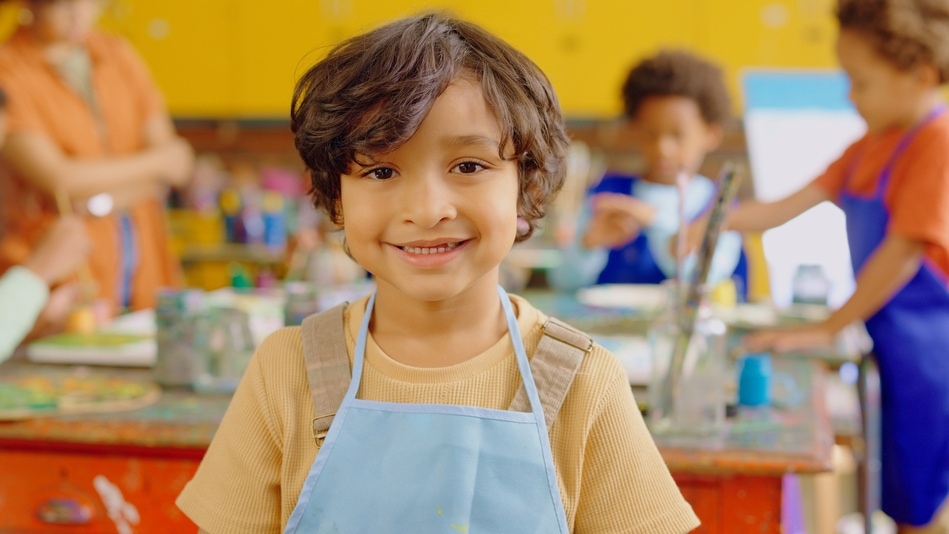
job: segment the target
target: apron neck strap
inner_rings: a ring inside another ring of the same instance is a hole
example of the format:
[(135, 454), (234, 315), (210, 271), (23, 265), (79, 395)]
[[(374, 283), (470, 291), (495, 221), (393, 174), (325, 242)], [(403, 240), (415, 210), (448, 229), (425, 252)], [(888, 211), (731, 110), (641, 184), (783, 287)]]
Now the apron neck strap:
[[(879, 197), (884, 194), (888, 185), (892, 167), (913, 140), (920, 129), (944, 112), (947, 107), (943, 104), (939, 104), (932, 109), (926, 116), (911, 127), (901, 138), (885, 164), (881, 173), (882, 177), (878, 182), (874, 197)], [(853, 175), (853, 168), (856, 165), (852, 163), (851, 168), (848, 172), (849, 176), (847, 181), (849, 182)]]
[[(322, 444), (338, 408), (342, 402), (351, 383), (350, 362), (345, 340), (344, 313), (348, 303), (343, 304), (307, 317), (301, 325), (304, 358), (314, 410), (313, 433), (318, 445)], [(584, 356), (593, 348), (593, 341), (589, 336), (551, 316), (543, 327), (543, 335), (534, 354), (529, 363), (530, 370), (544, 415), (544, 422), (549, 432), (570, 388)], [(515, 411), (532, 411), (526, 388), (522, 381), (509, 408)]]
[[(530, 367), (544, 413), (546, 426), (549, 431), (560, 410), (584, 357), (593, 347), (593, 340), (587, 335), (551, 316), (544, 325), (543, 333), (535, 353), (530, 362)], [(521, 384), (510, 406), (511, 411), (530, 411), (530, 404), (525, 387)]]
[(301, 323), (303, 351), (309, 386), (314, 408), (313, 432), (318, 445), (322, 444), (333, 418), (347, 391), (351, 378), (350, 363), (345, 341), (344, 312), (349, 303), (345, 302), (335, 307), (309, 316)]

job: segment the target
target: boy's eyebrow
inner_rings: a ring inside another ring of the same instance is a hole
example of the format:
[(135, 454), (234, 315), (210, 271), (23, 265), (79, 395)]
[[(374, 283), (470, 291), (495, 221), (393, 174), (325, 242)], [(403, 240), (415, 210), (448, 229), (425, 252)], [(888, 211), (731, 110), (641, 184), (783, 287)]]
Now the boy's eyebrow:
[(446, 137), (443, 142), (448, 146), (453, 147), (464, 147), (474, 145), (479, 145), (492, 150), (497, 150), (500, 145), (500, 141), (489, 136), (476, 134), (464, 135)]

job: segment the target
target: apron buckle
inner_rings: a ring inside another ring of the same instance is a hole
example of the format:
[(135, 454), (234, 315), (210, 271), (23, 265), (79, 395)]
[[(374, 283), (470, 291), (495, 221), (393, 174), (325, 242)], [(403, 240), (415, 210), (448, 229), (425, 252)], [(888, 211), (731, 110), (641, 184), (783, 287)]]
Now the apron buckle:
[(322, 425), (317, 423), (318, 420), (335, 417), (336, 412), (325, 414), (315, 417), (312, 422), (313, 428), (313, 436), (316, 441), (317, 447), (321, 447), (328, 432), (330, 424)]
[(544, 334), (562, 343), (569, 345), (586, 353), (591, 352), (594, 346), (593, 339), (584, 335), (574, 335), (574, 333), (569, 327), (561, 326), (554, 318), (548, 318), (545, 322), (542, 328)]

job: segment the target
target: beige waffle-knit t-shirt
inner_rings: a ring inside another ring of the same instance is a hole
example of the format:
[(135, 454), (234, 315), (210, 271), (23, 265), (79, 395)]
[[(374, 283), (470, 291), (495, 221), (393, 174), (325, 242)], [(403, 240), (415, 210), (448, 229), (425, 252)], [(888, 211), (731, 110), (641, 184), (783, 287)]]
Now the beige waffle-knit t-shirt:
[[(318, 449), (312, 434), (313, 407), (307, 379), (299, 327), (289, 327), (272, 334), (259, 347), (196, 474), (176, 500), (178, 507), (202, 529), (213, 534), (282, 532), (294, 508)], [(680, 493), (649, 434), (633, 398), (624, 369), (610, 353), (598, 345), (585, 357), (549, 434), (562, 499), (572, 533), (683, 533), (698, 527), (698, 519)], [(510, 337), (506, 335), (485, 352), (458, 365), (435, 368), (416, 368), (400, 364), (383, 353), (370, 336), (367, 342), (365, 365), (358, 396), (363, 399), (405, 403), (445, 403), (507, 410), (521, 382)], [(511, 295), (527, 354), (536, 350), (546, 316), (520, 297)], [(349, 306), (344, 316), (346, 343), (351, 358), (367, 301), (365, 297)]]

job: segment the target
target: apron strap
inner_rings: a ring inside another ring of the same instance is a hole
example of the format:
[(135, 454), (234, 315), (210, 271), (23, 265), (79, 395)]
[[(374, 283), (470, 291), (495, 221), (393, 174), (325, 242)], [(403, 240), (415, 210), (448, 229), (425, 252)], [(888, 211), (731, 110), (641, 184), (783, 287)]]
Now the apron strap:
[(301, 324), (304, 357), (307, 371), (308, 381), (314, 407), (313, 434), (318, 446), (322, 445), (333, 418), (347, 391), (351, 378), (351, 369), (345, 341), (344, 320), (344, 312), (348, 303), (345, 302), (335, 307), (306, 317)]
[[(314, 407), (313, 434), (318, 446), (322, 444), (337, 410), (345, 395), (351, 380), (351, 370), (344, 334), (343, 313), (348, 303), (343, 303), (333, 308), (307, 317), (302, 324), (303, 349), (310, 389)], [(543, 335), (530, 362), (531, 369), (545, 415), (546, 426), (549, 431), (563, 403), (584, 356), (594, 347), (592, 338), (551, 316), (543, 327)], [(530, 411), (530, 405), (523, 383), (516, 393), (509, 409), (517, 411)]]
[[(570, 388), (585, 354), (592, 350), (593, 340), (589, 336), (556, 318), (550, 317), (544, 325), (542, 336), (535, 353), (530, 361), (530, 367), (544, 413), (546, 426), (549, 432)], [(532, 411), (523, 382), (515, 395), (509, 408), (513, 411)]]

